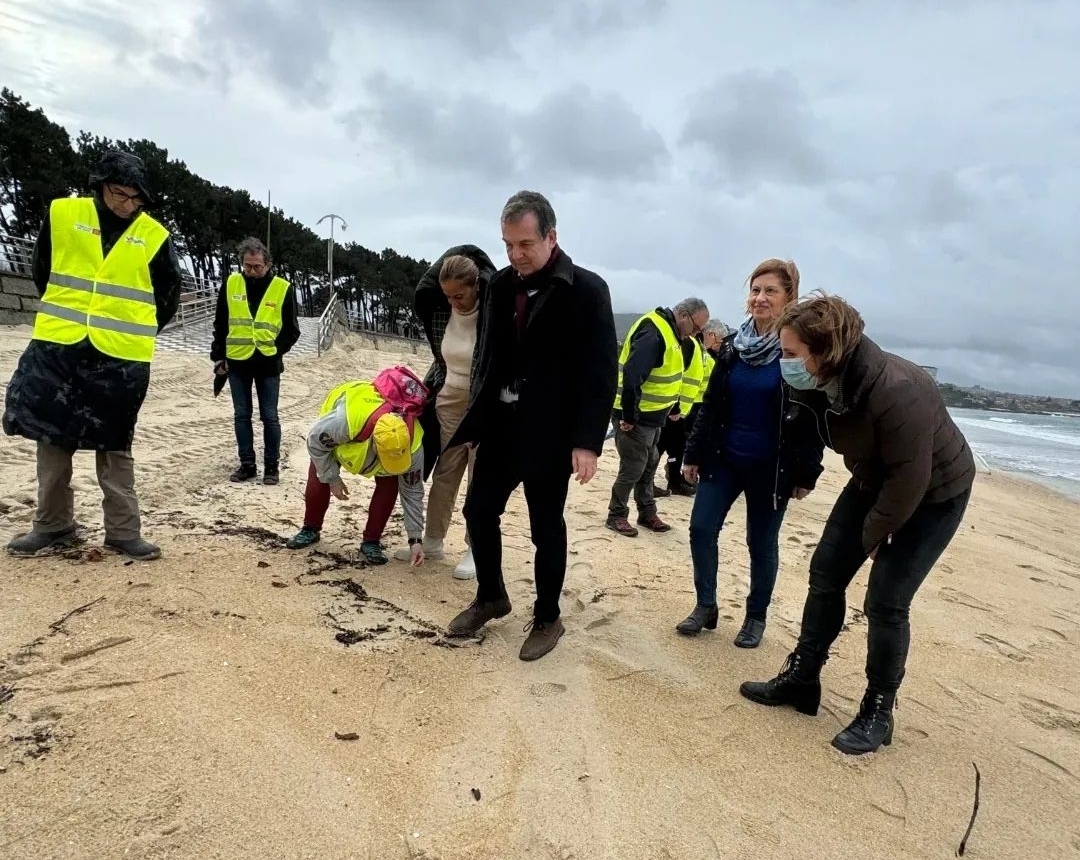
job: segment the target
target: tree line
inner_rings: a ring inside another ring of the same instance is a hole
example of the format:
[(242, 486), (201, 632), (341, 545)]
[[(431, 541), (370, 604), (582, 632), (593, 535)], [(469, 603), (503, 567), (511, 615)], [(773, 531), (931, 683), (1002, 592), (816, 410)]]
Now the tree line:
[(327, 241), (282, 211), (255, 200), (246, 190), (217, 185), (191, 171), (182, 159), (170, 158), (169, 150), (147, 139), (111, 140), (81, 130), (74, 142), (66, 129), (7, 88), (0, 90), (0, 232), (30, 241), (35, 238), (52, 199), (86, 191), (89, 175), (105, 151), (116, 148), (135, 154), (145, 162), (148, 184), (157, 201), (148, 211), (171, 231), (177, 252), (195, 279), (218, 281), (235, 267), (235, 245), (248, 235), (266, 239), (268, 227), (275, 269), (295, 286), (303, 314), (315, 316), (326, 306), (332, 286), (353, 317), (366, 327), (390, 333), (415, 335), (420, 329), (411, 309), (416, 283), (430, 264), (389, 249), (377, 253), (357, 243), (335, 244), (333, 264), (334, 282), (331, 286), (327, 272)]

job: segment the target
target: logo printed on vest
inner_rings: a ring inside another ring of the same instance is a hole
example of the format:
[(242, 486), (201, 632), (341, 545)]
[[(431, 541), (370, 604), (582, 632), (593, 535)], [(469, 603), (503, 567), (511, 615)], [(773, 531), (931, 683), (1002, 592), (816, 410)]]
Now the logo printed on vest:
[(138, 237), (134, 236), (128, 236), (124, 238), (126, 242), (133, 245), (145, 246), (144, 240)]
[(94, 235), (100, 235), (100, 229), (92, 227), (93, 226), (77, 222), (74, 225), (76, 230), (90, 233)]

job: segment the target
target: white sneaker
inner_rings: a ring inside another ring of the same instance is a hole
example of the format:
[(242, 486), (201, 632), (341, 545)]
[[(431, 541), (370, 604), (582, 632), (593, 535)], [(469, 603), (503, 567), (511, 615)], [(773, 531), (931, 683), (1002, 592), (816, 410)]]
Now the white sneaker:
[(462, 560), (456, 567), (453, 572), (453, 578), (460, 580), (467, 580), (475, 578), (476, 572), (476, 568), (471, 548)]
[[(425, 538), (423, 544), (423, 549), (426, 560), (439, 560), (443, 559), (445, 555), (444, 546), (444, 540), (440, 539), (431, 539)], [(394, 551), (394, 559), (402, 561), (409, 561), (411, 558), (411, 549), (407, 546)]]

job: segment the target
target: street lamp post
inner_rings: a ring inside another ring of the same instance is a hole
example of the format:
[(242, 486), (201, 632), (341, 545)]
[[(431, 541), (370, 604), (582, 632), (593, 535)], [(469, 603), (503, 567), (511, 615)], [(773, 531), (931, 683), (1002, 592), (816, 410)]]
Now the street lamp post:
[(318, 220), (317, 225), (328, 219), (330, 220), (330, 237), (328, 241), (328, 271), (330, 283), (331, 298), (334, 294), (333, 263), (334, 235), (334, 225), (336, 220), (341, 222), (343, 231), (347, 230), (347, 225), (344, 219), (340, 215), (332, 214), (327, 214)]

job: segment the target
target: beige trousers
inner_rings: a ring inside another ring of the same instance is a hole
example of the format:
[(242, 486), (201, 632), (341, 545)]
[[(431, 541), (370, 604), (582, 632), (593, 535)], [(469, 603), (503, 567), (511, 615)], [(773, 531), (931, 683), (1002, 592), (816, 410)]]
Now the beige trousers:
[[(449, 529), (455, 504), (462, 479), (467, 471), (471, 482), (475, 457), (475, 451), (464, 444), (445, 451), (441, 454), (432, 473), (428, 502), (428, 513), (426, 525), (426, 537), (430, 540), (443, 540)], [(441, 446), (445, 447), (457, 429), (464, 416), (468, 402), (468, 391), (443, 387), (436, 398), (436, 414), (440, 424)]]
[[(103, 494), (102, 504), (106, 540), (128, 540), (140, 537), (141, 525), (138, 503), (134, 487), (134, 461), (130, 452), (108, 452), (96, 451), (96, 466), (98, 481)], [(73, 452), (38, 441), (37, 450), (38, 505), (33, 525), (34, 531), (46, 533), (64, 532), (74, 527), (74, 496), (71, 486)]]

